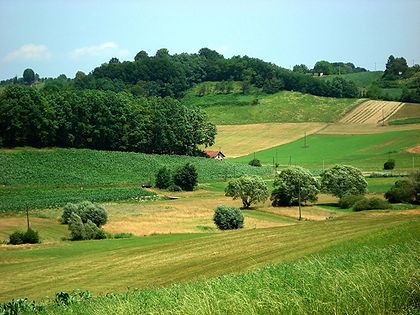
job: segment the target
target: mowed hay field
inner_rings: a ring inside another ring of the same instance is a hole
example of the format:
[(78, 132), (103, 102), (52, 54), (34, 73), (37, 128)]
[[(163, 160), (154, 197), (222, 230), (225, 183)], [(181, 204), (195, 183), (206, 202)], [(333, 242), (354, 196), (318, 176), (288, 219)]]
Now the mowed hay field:
[(206, 149), (211, 150), (220, 150), (228, 157), (237, 157), (251, 153), (297, 140), (303, 136), (306, 131), (307, 135), (317, 132), (327, 125), (323, 123), (263, 123), (259, 124), (231, 125), (218, 125), (216, 138), (213, 146)]
[(245, 230), (208, 234), (182, 234), (162, 235), (116, 240), (66, 242), (50, 244), (15, 246), (0, 246), (0, 300), (4, 301), (19, 297), (26, 297), (39, 300), (63, 290), (69, 291), (74, 289), (89, 290), (95, 294), (102, 293), (124, 291), (128, 288), (147, 288), (217, 276), (228, 273), (244, 272), (270, 263), (291, 262), (321, 251), (327, 251), (341, 244), (382, 236), (384, 232), (401, 228), (409, 230), (396, 234), (397, 238), (385, 239), (381, 241), (388, 244), (398, 241), (398, 236), (419, 239), (420, 224), (418, 210), (399, 212), (376, 212), (356, 213), (332, 220), (317, 222), (303, 221), (295, 225), (273, 228)]

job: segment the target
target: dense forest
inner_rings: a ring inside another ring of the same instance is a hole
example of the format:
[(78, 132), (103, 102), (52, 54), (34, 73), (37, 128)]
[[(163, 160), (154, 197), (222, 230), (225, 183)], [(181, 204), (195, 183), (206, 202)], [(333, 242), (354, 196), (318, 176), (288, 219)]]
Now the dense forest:
[(172, 98), (139, 98), (125, 92), (116, 93), (111, 91), (76, 90), (68, 89), (57, 91), (46, 89), (39, 91), (35, 88), (16, 84), (8, 86), (0, 95), (0, 146), (7, 147), (27, 146), (40, 147), (49, 147), (53, 146), (141, 152), (149, 153), (199, 155), (200, 151), (198, 145), (208, 146), (213, 144), (216, 131), (215, 126), (209, 122), (205, 113), (196, 108), (187, 108)]

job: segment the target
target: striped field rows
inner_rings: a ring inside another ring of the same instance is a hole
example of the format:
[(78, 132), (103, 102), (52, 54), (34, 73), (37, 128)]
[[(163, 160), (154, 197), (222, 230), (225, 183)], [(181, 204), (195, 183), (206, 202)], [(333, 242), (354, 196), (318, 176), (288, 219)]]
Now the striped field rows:
[(402, 107), (403, 103), (399, 102), (383, 101), (370, 100), (362, 103), (340, 120), (341, 123), (360, 124), (377, 124), (384, 123)]

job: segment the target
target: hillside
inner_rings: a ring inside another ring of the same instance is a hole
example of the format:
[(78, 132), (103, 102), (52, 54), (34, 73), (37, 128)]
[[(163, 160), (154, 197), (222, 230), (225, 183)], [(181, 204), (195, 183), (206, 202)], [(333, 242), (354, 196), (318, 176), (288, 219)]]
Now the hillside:
[(344, 117), (340, 119), (340, 123), (367, 124), (381, 124), (383, 125), (394, 115), (402, 108), (404, 104), (399, 102), (369, 100), (369, 101), (364, 102), (357, 107), (351, 111)]
[(344, 114), (350, 110), (361, 101), (357, 99), (344, 99), (321, 97), (295, 92), (282, 91), (272, 95), (260, 94), (256, 92), (251, 95), (243, 95), (238, 92), (234, 92), (230, 94), (222, 94), (212, 93), (202, 96), (198, 96), (195, 89), (189, 91), (182, 101), (185, 105), (197, 105), (206, 112), (212, 122), (218, 125), (253, 124), (259, 123), (290, 122), (334, 122), (339, 120)]
[[(410, 170), (413, 166), (413, 154), (406, 152), (406, 149), (411, 147), (420, 143), (420, 137), (418, 129), (413, 130), (395, 131), (372, 134), (350, 134), (345, 135), (327, 134), (314, 134), (307, 137), (306, 142), (307, 148), (303, 138), (287, 144), (254, 153), (256, 157), (265, 165), (272, 165), (274, 159), (282, 166), (287, 166), (291, 162), (292, 165), (299, 165), (317, 172), (325, 168), (331, 167), (335, 164), (348, 164), (366, 170), (382, 170), (384, 162), (391, 158), (396, 159), (396, 170)], [(233, 161), (238, 162), (247, 163), (253, 158), (253, 154), (233, 159)], [(415, 162), (415, 167), (419, 167), (419, 161), (416, 157)]]
[(362, 88), (366, 88), (370, 86), (370, 85), (381, 78), (383, 74), (383, 71), (365, 71), (367, 72), (362, 72), (352, 73), (337, 75), (325, 75), (321, 77), (319, 77), (323, 80), (327, 80), (327, 81), (331, 80), (336, 77), (341, 77), (347, 80), (353, 81), (356, 85), (357, 87)]
[(198, 182), (204, 182), (239, 176), (245, 174), (264, 174), (271, 173), (270, 169), (258, 169), (245, 165), (230, 163), (221, 163), (212, 159), (193, 157), (169, 155), (151, 155), (135, 153), (71, 149), (17, 149), (17, 150), (0, 150), (0, 211), (4, 210), (23, 209), (27, 206), (35, 208), (44, 207), (61, 206), (67, 202), (88, 199), (94, 201), (106, 201), (134, 199), (152, 195), (140, 188), (141, 184), (149, 182), (153, 183), (155, 174), (160, 167), (166, 166), (172, 170), (186, 163), (190, 163), (196, 166), (199, 175)]

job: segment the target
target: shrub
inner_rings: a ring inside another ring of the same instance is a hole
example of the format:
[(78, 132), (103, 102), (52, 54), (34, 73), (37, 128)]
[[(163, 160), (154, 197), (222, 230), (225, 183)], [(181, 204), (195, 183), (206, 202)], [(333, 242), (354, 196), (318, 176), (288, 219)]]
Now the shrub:
[(263, 202), (267, 199), (269, 195), (266, 183), (264, 181), (261, 177), (257, 176), (244, 176), (230, 181), (225, 189), (225, 196), (233, 197), (233, 199), (241, 198), (244, 208), (249, 208), (252, 203)]
[(399, 180), (394, 183), (394, 186), (389, 189), (384, 195), (387, 200), (392, 203), (414, 203), (416, 197), (415, 188), (413, 182), (409, 180)]
[(350, 166), (342, 165), (337, 165), (333, 167), (324, 171), (321, 175), (321, 184), (322, 190), (340, 198), (346, 194), (365, 194), (367, 189), (367, 183), (363, 176), (362, 172), (358, 169), (354, 167)]
[(107, 212), (105, 208), (100, 205), (90, 203), (85, 209), (82, 213), (82, 220), (85, 224), (89, 221), (93, 222), (97, 227), (100, 227), (106, 223), (108, 219)]
[(40, 243), (40, 240), (38, 232), (30, 228), (25, 232), (15, 231), (9, 237), (9, 244), (15, 245), (24, 244), (35, 244)]
[(107, 234), (104, 230), (100, 229), (97, 229), (95, 237), (95, 239), (105, 239), (107, 238)]
[(178, 192), (182, 191), (181, 187), (177, 185), (173, 184), (171, 184), (168, 188), (169, 191), (174, 192)]
[(79, 215), (80, 215), (77, 205), (76, 205), (72, 203), (68, 203), (63, 207), (63, 211), (61, 219), (62, 224), (68, 224), (69, 222), (70, 217), (73, 212)]
[(22, 244), (24, 243), (23, 238), (24, 240), (24, 233), (19, 231), (14, 231), (9, 237), (9, 244), (16, 245)]
[(80, 216), (75, 213), (72, 213), (69, 220), (68, 227), (69, 230), (71, 235), (71, 239), (74, 240), (81, 240), (85, 239), (86, 235), (85, 229), (84, 225)]
[(353, 205), (353, 210), (356, 211), (368, 210), (379, 209), (388, 209), (391, 207), (390, 203), (382, 199), (375, 197), (371, 198), (364, 198), (360, 200)]
[(97, 225), (90, 220), (88, 220), (84, 225), (85, 235), (85, 239), (89, 240), (91, 239), (95, 239), (97, 235), (99, 229), (98, 229)]
[(171, 185), (172, 181), (171, 174), (170, 170), (166, 167), (162, 167), (164, 168), (160, 168), (156, 174), (156, 177), (155, 186), (160, 189), (166, 189)]
[(384, 163), (384, 170), (391, 170), (395, 168), (395, 161), (394, 159), (390, 159)]
[(343, 196), (342, 196), (339, 201), (338, 204), (339, 207), (343, 209), (347, 209), (352, 207), (355, 203), (365, 198), (364, 197), (363, 195), (357, 195), (347, 194)]
[(40, 243), (39, 234), (38, 232), (30, 228), (28, 228), (28, 230), (24, 233), (23, 237), (23, 241), (24, 243), (35, 244)]
[(221, 205), (216, 207), (214, 215), (213, 220), (217, 227), (221, 230), (238, 229), (243, 227), (244, 219), (242, 212), (238, 208), (230, 207), (225, 205)]
[(300, 191), (300, 197), (301, 203), (306, 203), (307, 201), (314, 202), (316, 201), (320, 186), (318, 182), (307, 169), (299, 167), (291, 167), (280, 172), (276, 177), (273, 184), (274, 188), (271, 195), (272, 205), (275, 206), (289, 206), (298, 204), (299, 194)]
[(83, 201), (83, 202), (76, 204), (69, 203), (64, 206), (61, 220), (63, 224), (68, 224), (72, 213), (77, 214), (81, 219), (84, 224), (89, 220), (93, 222), (98, 227), (99, 227), (107, 223), (108, 218), (106, 209), (101, 206), (102, 205), (94, 204), (89, 201)]
[(252, 166), (259, 167), (263, 166), (262, 165), (260, 160), (255, 158), (248, 163), (248, 164)]
[(174, 175), (173, 180), (174, 185), (175, 185), (179, 186), (182, 190), (189, 191), (195, 190), (194, 189), (197, 184), (198, 174), (194, 165), (188, 163), (183, 166), (177, 169)]

